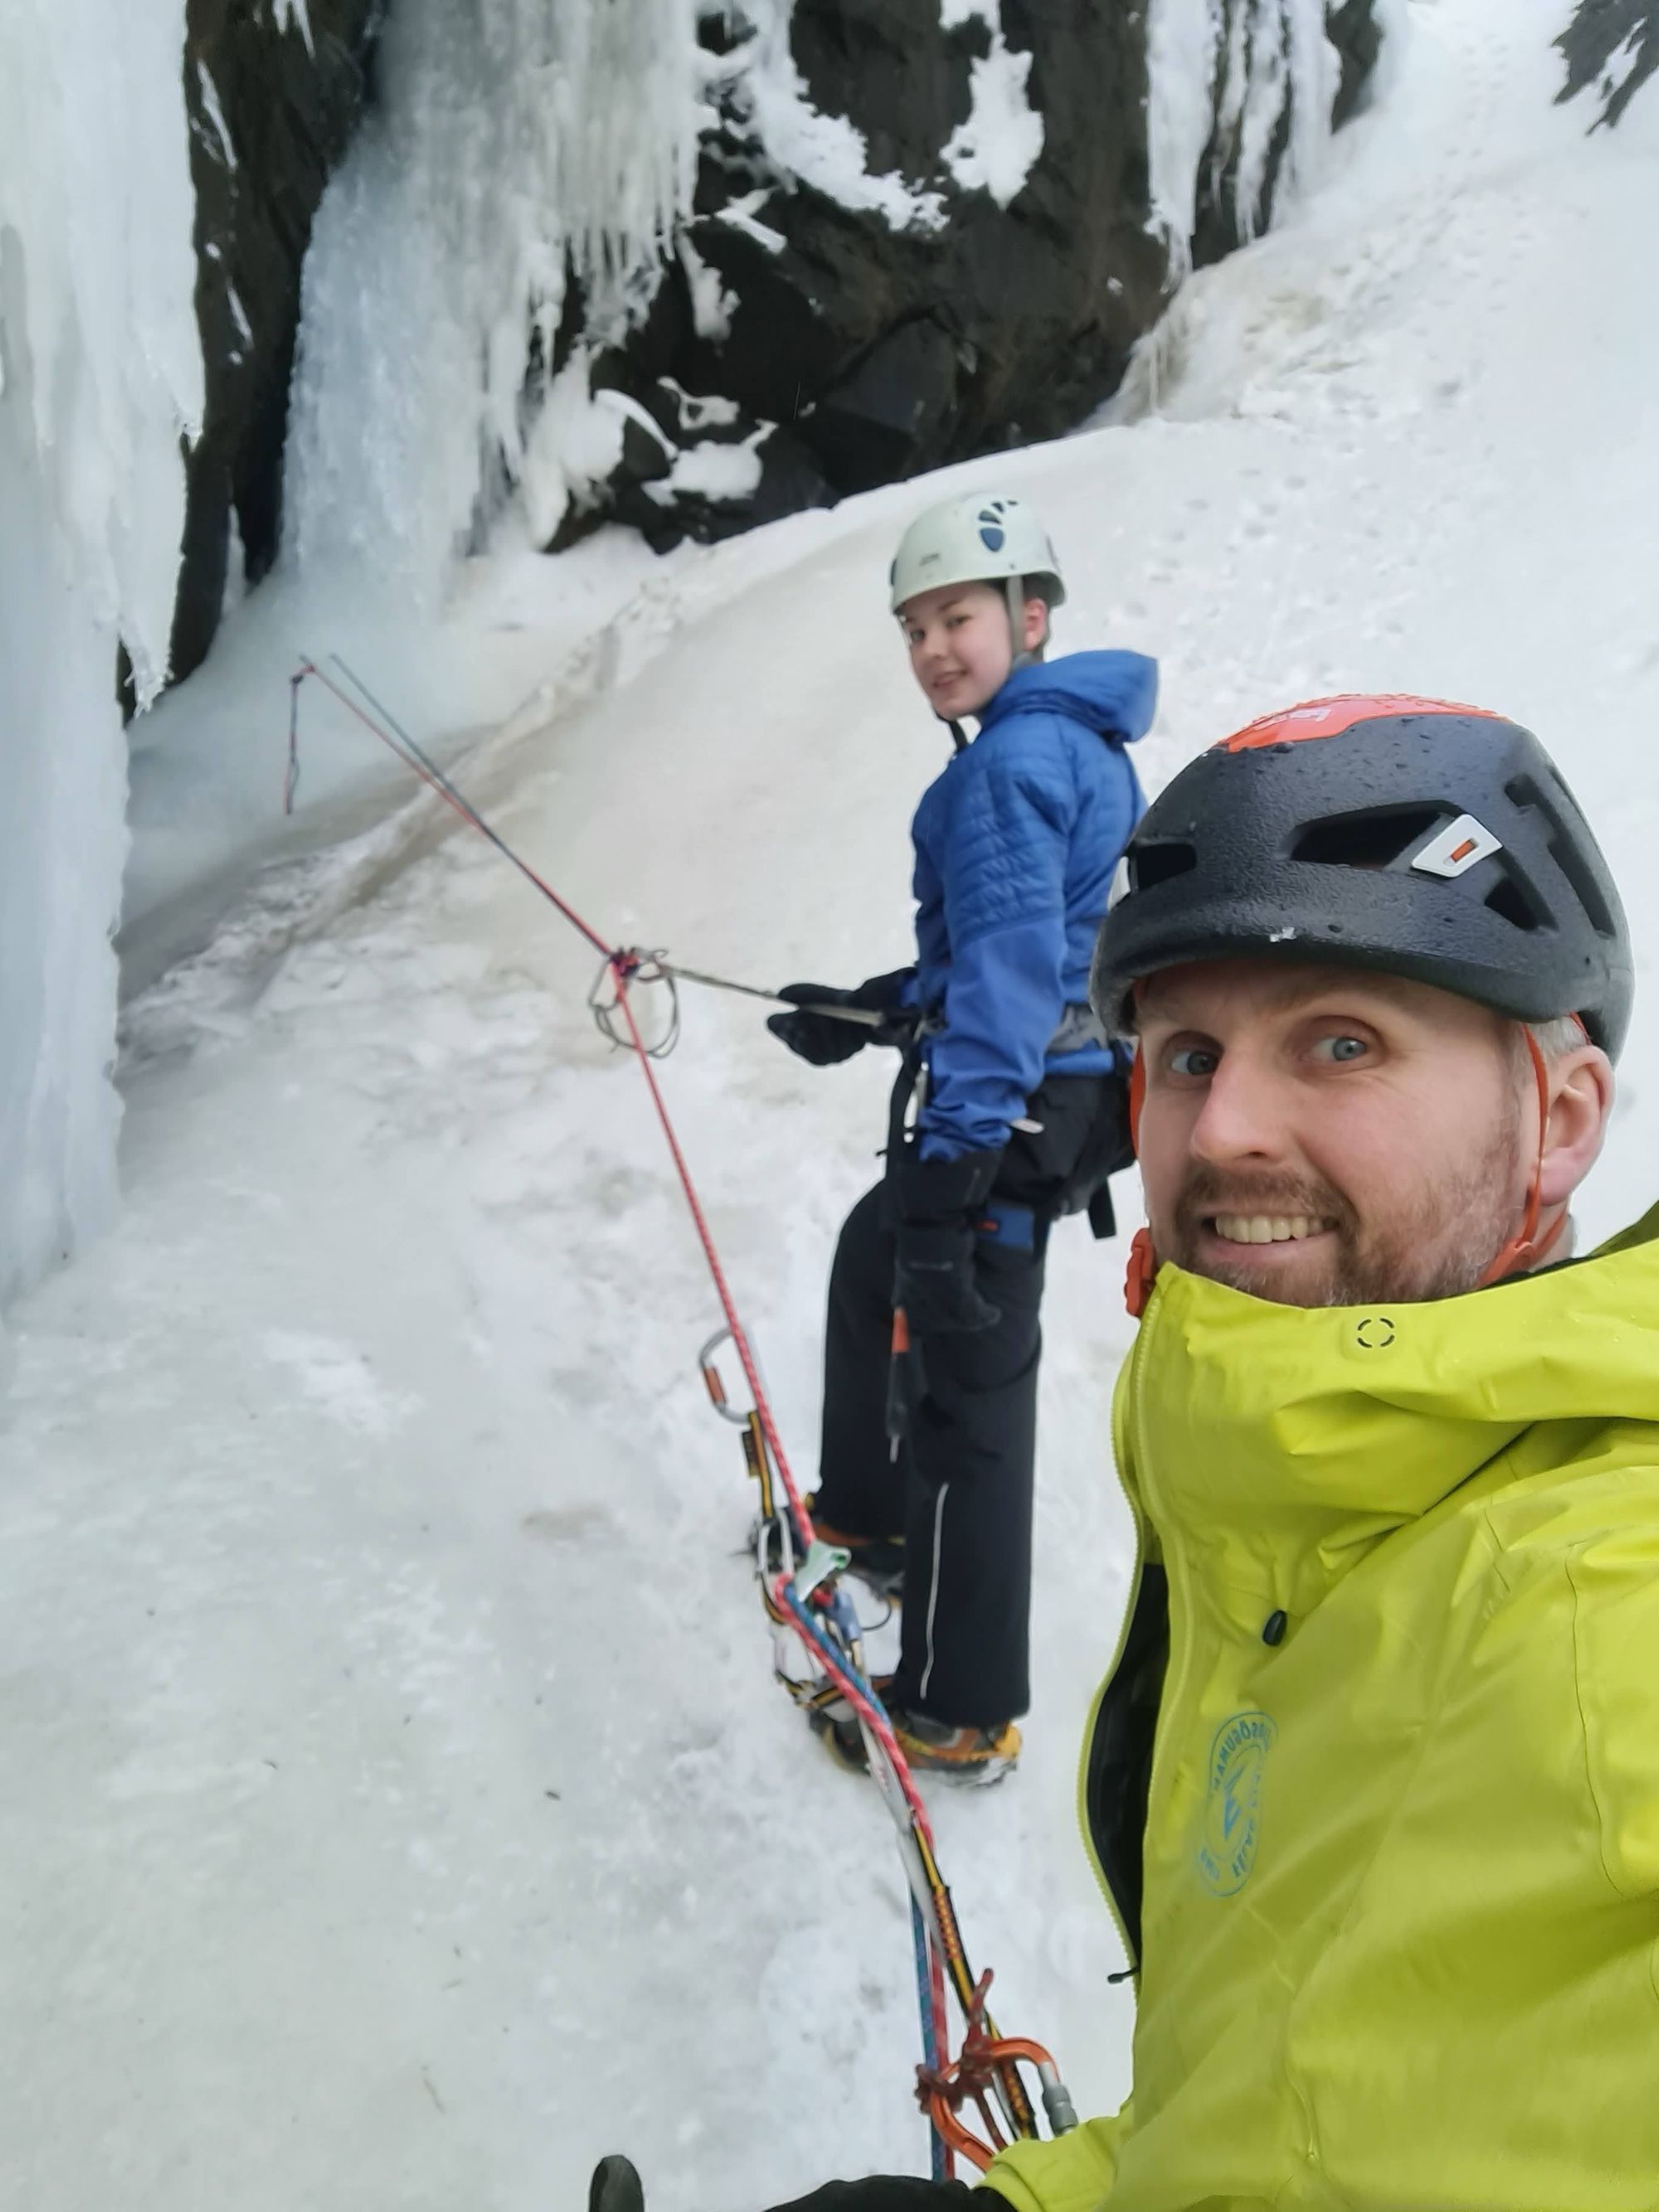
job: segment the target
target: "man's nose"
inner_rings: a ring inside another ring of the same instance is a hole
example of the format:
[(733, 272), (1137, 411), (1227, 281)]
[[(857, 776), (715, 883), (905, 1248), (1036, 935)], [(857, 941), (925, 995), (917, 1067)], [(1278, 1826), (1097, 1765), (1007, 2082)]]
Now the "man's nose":
[(1250, 1160), (1277, 1160), (1285, 1150), (1285, 1100), (1272, 1071), (1249, 1056), (1226, 1053), (1208, 1083), (1204, 1104), (1191, 1133), (1193, 1152), (1212, 1164), (1234, 1164)]

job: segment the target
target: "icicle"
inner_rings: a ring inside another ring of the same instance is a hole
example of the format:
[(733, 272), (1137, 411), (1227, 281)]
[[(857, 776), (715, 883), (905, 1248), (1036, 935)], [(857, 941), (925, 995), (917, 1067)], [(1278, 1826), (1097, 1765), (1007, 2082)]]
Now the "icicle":
[(702, 87), (690, 0), (404, 0), (389, 17), (378, 65), (381, 99), (324, 198), (305, 270), (301, 351), (290, 425), (286, 552), (310, 569), (347, 560), (429, 605), (456, 553), (477, 531), (490, 485), (520, 482), (564, 304), (568, 269), (584, 287), (589, 335), (616, 326), (651, 296), (676, 222), (690, 207)]
[(125, 643), (140, 702), (151, 699), (164, 678), (185, 502), (180, 439), (199, 430), (204, 380), (194, 310), (193, 198), (183, 81), (185, 0), (8, 0), (7, 67), (0, 72), (0, 726), (5, 767), (5, 847), (0, 860), (0, 1299), (66, 1253), (112, 1203), (118, 1106), (107, 1074), (114, 1048), (116, 967), (109, 939), (118, 913), (125, 845), (125, 747), (115, 686), (118, 639)]
[(1148, 126), (1152, 221), (1167, 242), (1172, 280), (1177, 282), (1190, 270), (1200, 171), (1206, 146), (1215, 149), (1208, 189), (1218, 196), (1231, 161), (1237, 234), (1243, 243), (1262, 228), (1272, 151), (1288, 114), (1289, 135), (1277, 190), (1304, 191), (1315, 180), (1328, 137), (1340, 66), (1325, 27), (1325, 0), (1150, 0), (1146, 35), (1149, 77)]
[(1172, 279), (1178, 281), (1190, 269), (1192, 242), (1195, 228), (1199, 170), (1214, 123), (1216, 64), (1224, 27), (1222, 0), (1148, 0), (1146, 35), (1148, 72), (1148, 129), (1151, 218), (1166, 241)]

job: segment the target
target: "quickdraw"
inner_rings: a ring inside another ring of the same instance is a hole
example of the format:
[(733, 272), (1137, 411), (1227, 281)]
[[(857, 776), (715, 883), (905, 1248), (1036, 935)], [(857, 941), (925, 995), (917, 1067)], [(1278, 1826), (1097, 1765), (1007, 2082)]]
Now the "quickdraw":
[[(587, 1000), (599, 1026), (613, 1045), (636, 1055), (713, 1279), (725, 1324), (702, 1347), (698, 1363), (714, 1410), (741, 1431), (745, 1468), (761, 1489), (755, 1572), (774, 1629), (790, 1632), (805, 1650), (813, 1675), (805, 1685), (778, 1665), (779, 1678), (801, 1704), (831, 1693), (845, 1701), (858, 1720), (870, 1773), (894, 1822), (910, 1897), (924, 2052), (917, 2094), (931, 2123), (933, 2172), (949, 2179), (958, 2153), (982, 2169), (1006, 2140), (1036, 2134), (1036, 2114), (1018, 2069), (1027, 2062), (1036, 2069), (1049, 2127), (1058, 2135), (1077, 2120), (1052, 2058), (1038, 2044), (1000, 2038), (985, 2007), (991, 1977), (973, 1978), (948, 1887), (940, 1875), (929, 1815), (864, 1662), (860, 1622), (839, 1580), (848, 1555), (817, 1539), (791, 1470), (750, 1346), (653, 1066), (679, 1036), (677, 977), (763, 997), (774, 995), (670, 966), (665, 953), (612, 947), (516, 853), (337, 656), (332, 658), (360, 698), (352, 698), (313, 660), (302, 661), (291, 678), (287, 802), (290, 809), (298, 780), (298, 697), (303, 683), (314, 677), (461, 818), (482, 835), (601, 956), (603, 964)], [(645, 984), (666, 985), (671, 1012), (663, 1035), (647, 1044), (629, 993)], [(728, 1343), (738, 1359), (751, 1400), (746, 1410), (733, 1407), (715, 1364), (715, 1354)], [(947, 1990), (954, 1995), (966, 2027), (961, 2052), (951, 2057)], [(959, 2106), (972, 2098), (992, 2140), (976, 2137), (960, 2120)], [(824, 1008), (849, 1018), (880, 1020), (860, 1010)]]

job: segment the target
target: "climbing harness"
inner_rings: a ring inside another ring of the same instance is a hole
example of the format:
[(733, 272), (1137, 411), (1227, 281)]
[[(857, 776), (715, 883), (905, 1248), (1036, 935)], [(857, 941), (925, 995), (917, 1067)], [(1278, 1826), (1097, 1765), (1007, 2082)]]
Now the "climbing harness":
[[(353, 698), (316, 660), (303, 659), (290, 678), (289, 754), (284, 801), (289, 811), (298, 783), (298, 702), (301, 686), (313, 677), (503, 856), (600, 955), (602, 965), (587, 1000), (598, 1027), (616, 1048), (633, 1053), (641, 1071), (712, 1279), (724, 1323), (702, 1347), (697, 1362), (715, 1413), (741, 1431), (745, 1469), (760, 1488), (755, 1572), (769, 1620), (799, 1642), (812, 1670), (805, 1682), (776, 1663), (777, 1677), (803, 1706), (834, 1694), (856, 1716), (870, 1771), (895, 1826), (909, 1895), (924, 2057), (917, 2073), (917, 2099), (929, 2118), (933, 2177), (951, 2179), (957, 2154), (983, 2169), (1005, 2142), (1036, 2134), (1036, 2114), (1018, 2069), (1034, 2067), (1051, 2130), (1059, 2135), (1077, 2118), (1050, 2055), (1038, 2044), (1000, 2037), (985, 2008), (991, 1974), (975, 1979), (937, 1856), (930, 1817), (865, 1662), (860, 1621), (839, 1579), (849, 1555), (815, 1536), (704, 1211), (657, 1078), (656, 1065), (679, 1036), (678, 981), (692, 981), (770, 1000), (772, 993), (672, 965), (664, 952), (612, 947), (503, 838), (337, 656), (331, 657), (356, 696)], [(648, 985), (665, 986), (669, 1012), (661, 1033), (648, 1042), (635, 1011), (634, 993)], [(741, 1368), (750, 1403), (734, 1406), (719, 1370), (716, 1354), (729, 1346)], [(964, 2042), (952, 2058), (946, 1992), (954, 1996), (964, 2024)], [(988, 2142), (963, 2124), (959, 2107), (971, 2098), (982, 2117)], [(870, 1023), (884, 1018), (865, 1009), (810, 1008)]]

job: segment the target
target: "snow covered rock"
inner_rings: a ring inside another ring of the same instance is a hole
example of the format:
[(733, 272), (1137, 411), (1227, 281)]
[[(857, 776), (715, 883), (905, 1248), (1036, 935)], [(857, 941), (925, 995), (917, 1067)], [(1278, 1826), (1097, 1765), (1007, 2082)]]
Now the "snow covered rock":
[[(704, 20), (709, 109), (693, 214), (649, 317), (602, 359), (599, 374), (643, 400), (659, 378), (735, 401), (773, 464), (752, 504), (665, 501), (657, 493), (654, 542), (721, 535), (793, 505), (864, 489), (947, 462), (1071, 428), (1110, 392), (1181, 275), (1264, 228), (1286, 171), (1310, 165), (1334, 118), (1351, 112), (1379, 51), (1374, 0), (1154, 0), (1146, 9), (1041, 9), (1020, 0), (748, 0)], [(560, 543), (586, 522), (635, 519), (632, 486), (568, 516)]]
[[(601, 38), (580, 0), (473, 0), (456, 16), (422, 0), (287, 0), (254, 10), (191, 0), (187, 67), (210, 409), (191, 473), (191, 515), (173, 661), (181, 675), (202, 658), (226, 595), (274, 558), (302, 259), (325, 180), (353, 127), (374, 40), (385, 97), (324, 222), (307, 295), (338, 311), (313, 340), (291, 422), (310, 487), (299, 554), (364, 538), (441, 559), (514, 499), (554, 548), (607, 520), (631, 524), (658, 547), (717, 537), (940, 464), (1070, 428), (1110, 392), (1180, 276), (1266, 227), (1279, 189), (1352, 107), (1376, 57), (1379, 0), (1146, 0), (1146, 6), (1080, 9), (1022, 0), (738, 0), (718, 6), (635, 0)], [(736, 407), (731, 422), (690, 442), (744, 446), (755, 466), (688, 461), (661, 398), (670, 387)], [(404, 447), (448, 489), (428, 530), (379, 478), (405, 477)], [(641, 211), (664, 226), (651, 271), (637, 270)], [(574, 408), (566, 369), (579, 349), (586, 362), (582, 408)], [(331, 476), (360, 523), (327, 511)], [(450, 388), (482, 358), (485, 390)], [(465, 211), (487, 210), (493, 253)], [(500, 260), (507, 294), (483, 297)], [(411, 318), (427, 335), (411, 358)]]

